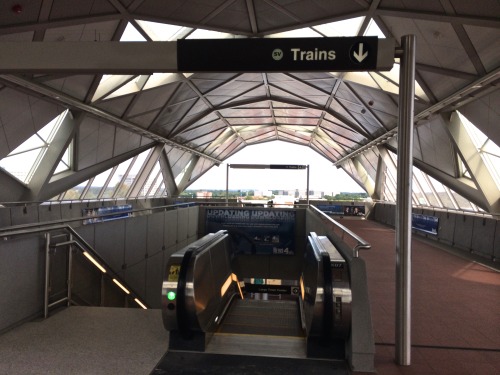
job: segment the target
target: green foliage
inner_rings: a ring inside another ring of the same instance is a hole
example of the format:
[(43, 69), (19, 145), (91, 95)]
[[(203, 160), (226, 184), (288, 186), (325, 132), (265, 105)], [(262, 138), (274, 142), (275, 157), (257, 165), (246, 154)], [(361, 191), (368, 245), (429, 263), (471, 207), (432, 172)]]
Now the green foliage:
[(364, 199), (368, 197), (368, 193), (357, 193), (341, 192), (341, 193), (334, 195), (336, 196), (325, 195), (324, 198), (330, 201), (330, 200), (337, 201), (359, 201)]

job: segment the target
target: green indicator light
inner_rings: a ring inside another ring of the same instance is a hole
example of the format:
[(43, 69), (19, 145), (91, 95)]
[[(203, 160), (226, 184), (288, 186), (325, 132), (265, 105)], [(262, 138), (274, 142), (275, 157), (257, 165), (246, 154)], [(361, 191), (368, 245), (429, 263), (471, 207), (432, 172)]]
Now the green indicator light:
[(168, 300), (172, 300), (171, 301), (175, 299), (176, 297), (176, 293), (172, 291), (169, 291), (167, 294), (167, 296)]

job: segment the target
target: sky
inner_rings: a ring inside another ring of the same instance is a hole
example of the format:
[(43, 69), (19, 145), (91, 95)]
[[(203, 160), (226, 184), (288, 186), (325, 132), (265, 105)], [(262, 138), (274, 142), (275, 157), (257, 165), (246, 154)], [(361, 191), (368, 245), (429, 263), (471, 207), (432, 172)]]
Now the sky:
[[(280, 141), (274, 141), (246, 147), (228, 159), (218, 167), (213, 167), (190, 186), (187, 190), (212, 189), (226, 189), (226, 182), (227, 164), (274, 164), (309, 165), (309, 189), (321, 191), (329, 195), (334, 195), (341, 192), (363, 192), (365, 191), (341, 169), (337, 169), (332, 163), (307, 146), (302, 146)], [(307, 185), (307, 170), (239, 169), (229, 168), (229, 190), (277, 190), (306, 189)]]

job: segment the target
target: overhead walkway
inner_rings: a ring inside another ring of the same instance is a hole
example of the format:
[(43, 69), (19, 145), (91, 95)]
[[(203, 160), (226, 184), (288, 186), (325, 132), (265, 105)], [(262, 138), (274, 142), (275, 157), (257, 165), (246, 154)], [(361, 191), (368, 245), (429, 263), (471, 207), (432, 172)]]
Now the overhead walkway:
[[(454, 374), (500, 374), (500, 338), (498, 334), (500, 303), (498, 296), (500, 285), (500, 272), (467, 259), (455, 256), (440, 244), (426, 242), (414, 235), (413, 242), (413, 312), (412, 364), (408, 367), (398, 367), (394, 361), (394, 279), (395, 261), (393, 228), (368, 220), (341, 220), (342, 224), (362, 236), (372, 244), (372, 251), (360, 253), (366, 264), (375, 338), (375, 369), (378, 374), (427, 374), (431, 375)], [(168, 351), (169, 333), (162, 327), (161, 310), (152, 310), (71, 306), (53, 314), (48, 319), (26, 323), (0, 336), (0, 374), (114, 374), (199, 374), (206, 370), (227, 374), (257, 374), (259, 364), (270, 370), (264, 373), (305, 374), (312, 365), (315, 374), (332, 374), (332, 365), (338, 362), (298, 358), (231, 355), (204, 352)], [(346, 372), (346, 368), (333, 370)]]

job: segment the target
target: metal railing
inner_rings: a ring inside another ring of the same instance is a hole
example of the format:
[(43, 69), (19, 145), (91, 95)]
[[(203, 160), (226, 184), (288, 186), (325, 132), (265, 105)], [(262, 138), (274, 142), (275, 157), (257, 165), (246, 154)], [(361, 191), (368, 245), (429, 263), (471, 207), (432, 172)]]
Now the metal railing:
[[(45, 225), (39, 222), (38, 227), (32, 227), (20, 229), (0, 230), (0, 237), (5, 240), (14, 237), (39, 233), (43, 233), (45, 237), (45, 263), (44, 296), (44, 304), (43, 308), (44, 318), (48, 318), (49, 308), (60, 304), (67, 301), (68, 307), (71, 303), (72, 267), (72, 250), (74, 246), (80, 250), (83, 254), (87, 253), (86, 258), (96, 266), (103, 274), (107, 274), (112, 280), (142, 308), (148, 308), (147, 304), (141, 300), (140, 296), (119, 277), (99, 254), (93, 249), (91, 245), (87, 242), (68, 224), (50, 225)], [(51, 249), (61, 246), (69, 246), (68, 255), (67, 296), (63, 298), (49, 304), (50, 276), (50, 253)], [(55, 244), (51, 244), (52, 232), (63, 232), (69, 236), (69, 240)]]
[(356, 242), (356, 244), (353, 248), (353, 257), (359, 257), (359, 250), (367, 250), (371, 248), (371, 245), (359, 236), (338, 222), (333, 219), (313, 205), (308, 206), (319, 216), (330, 224), (331, 224), (333, 231), (336, 229), (340, 230), (340, 236), (343, 241), (345, 241), (345, 237), (346, 235)]

